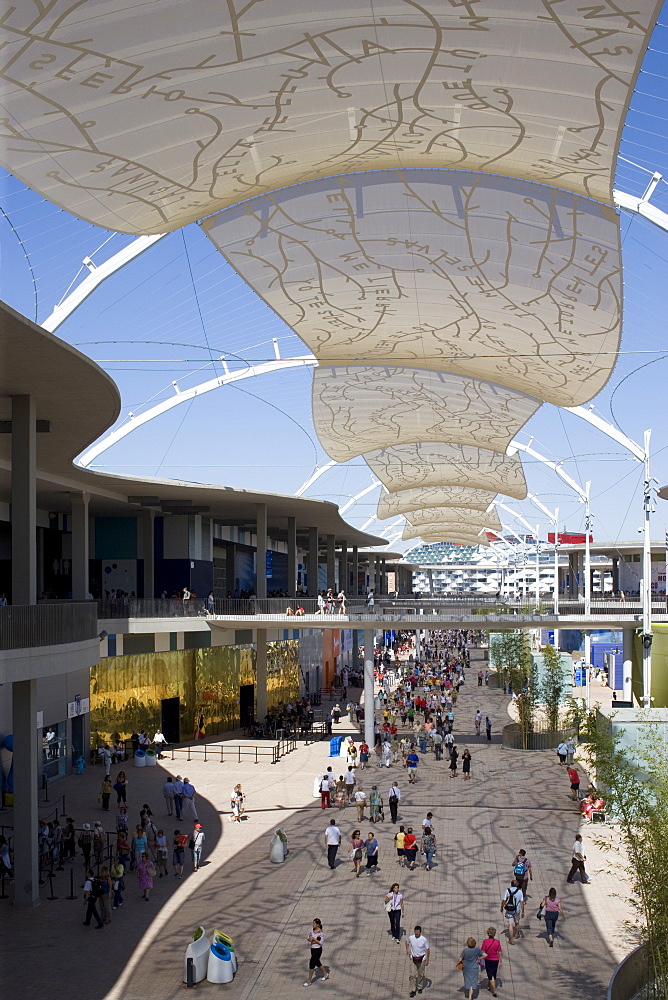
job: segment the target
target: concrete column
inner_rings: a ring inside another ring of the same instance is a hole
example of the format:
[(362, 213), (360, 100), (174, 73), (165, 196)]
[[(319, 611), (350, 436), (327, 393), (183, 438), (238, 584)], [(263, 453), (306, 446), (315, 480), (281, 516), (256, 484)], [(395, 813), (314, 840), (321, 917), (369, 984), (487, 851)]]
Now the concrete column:
[(256, 690), (257, 720), (263, 724), (267, 711), (267, 629), (258, 629), (256, 632)]
[(336, 552), (335, 549), (335, 535), (328, 533), (327, 538), (326, 565), (327, 567), (327, 588), (334, 590), (336, 586), (335, 573)]
[(318, 582), (318, 574), (319, 552), (318, 531), (317, 527), (309, 527), (308, 532), (308, 552), (307, 563), (308, 593), (309, 597), (313, 598), (317, 597), (319, 591)]
[(379, 592), (384, 595), (388, 594), (387, 593), (387, 578), (386, 561), (385, 557), (379, 557), (380, 567)]
[(287, 588), (288, 596), (293, 597), (296, 595), (297, 582), (297, 552), (296, 521), (296, 517), (287, 517)]
[(36, 723), (36, 679), (24, 681), (15, 681), (12, 685), (12, 701), (14, 744), (13, 762), (15, 797), (14, 813), (15, 889), (14, 905), (23, 909), (39, 905), (38, 824), (38, 769), (39, 765)]
[(352, 667), (354, 670), (358, 670), (359, 660), (359, 650), (358, 633), (358, 629), (354, 628), (352, 631)]
[(417, 629), (415, 633), (415, 650), (416, 662), (420, 664), (422, 655), (421, 646), (421, 630)]
[(374, 638), (375, 634), (373, 629), (364, 629), (364, 636), (364, 740), (372, 750), (375, 742), (374, 729), (375, 714), (374, 709)]
[(619, 583), (619, 559), (616, 557), (612, 557), (612, 586), (613, 592), (617, 592), (620, 590)]
[(568, 553), (568, 572), (569, 576), (568, 597), (574, 599), (577, 595), (577, 583), (576, 579), (577, 569), (576, 553)]
[(343, 589), (348, 595), (349, 591), (348, 556), (347, 543), (344, 541), (341, 546), (339, 581), (339, 589)]
[(155, 512), (151, 510), (143, 510), (141, 516), (142, 547), (143, 555), (143, 572), (144, 576), (143, 597), (148, 600), (156, 597), (155, 590), (155, 560), (154, 527)]
[(80, 494), (71, 494), (72, 520), (72, 599), (81, 601), (87, 600), (89, 591), (89, 516), (88, 512), (89, 494), (85, 492)]
[(27, 395), (12, 396), (11, 491), (12, 573), (12, 604), (25, 605), (35, 604), (37, 599), (36, 574), (36, 412), (34, 399)]
[(634, 638), (634, 629), (622, 629), (623, 647), (623, 668), (622, 672), (623, 686), (623, 700), (628, 701), (632, 701), (632, 654)]
[(259, 599), (266, 599), (267, 593), (266, 562), (267, 540), (267, 508), (266, 504), (256, 504), (256, 597)]
[(225, 565), (226, 581), (226, 588), (232, 595), (236, 588), (236, 545), (233, 543), (226, 546), (226, 561)]
[(354, 544), (352, 551), (352, 587), (351, 592), (354, 597), (359, 596), (359, 583), (358, 579), (359, 573), (359, 563), (358, 546)]

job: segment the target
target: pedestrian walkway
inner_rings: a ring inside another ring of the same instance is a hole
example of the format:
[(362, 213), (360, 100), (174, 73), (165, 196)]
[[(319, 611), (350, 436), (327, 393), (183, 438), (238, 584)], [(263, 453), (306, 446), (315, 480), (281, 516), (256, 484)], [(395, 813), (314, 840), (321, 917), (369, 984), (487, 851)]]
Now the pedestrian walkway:
[[(314, 779), (330, 762), (338, 775), (346, 770), (343, 760), (328, 760), (329, 742), (303, 746), (274, 765), (189, 762), (187, 774), (198, 790), (198, 811), (207, 836), (202, 869), (181, 881), (156, 879), (150, 904), (144, 904), (133, 874), (128, 875), (125, 905), (99, 934), (83, 926), (82, 865), (76, 863), (78, 901), (66, 901), (65, 873), (59, 875), (55, 899), (32, 911), (14, 911), (0, 900), (0, 926), (4, 942), (14, 942), (3, 958), (2, 987), (39, 995), (47, 982), (67, 992), (69, 1000), (168, 1000), (182, 995), (181, 972), (184, 946), (196, 925), (224, 930), (235, 939), (241, 963), (235, 981), (223, 989), (234, 1000), (293, 1000), (305, 981), (309, 952), (307, 937), (314, 916), (323, 920), (325, 939), (323, 961), (330, 971), (330, 981), (309, 987), (342, 998), (377, 1000), (408, 995), (409, 964), (404, 947), (393, 944), (382, 898), (396, 878), (405, 893), (405, 933), (418, 921), (432, 944), (426, 996), (462, 995), (462, 975), (453, 968), (469, 934), (480, 942), (490, 924), (502, 932), (501, 895), (509, 883), (515, 851), (524, 846), (532, 862), (534, 875), (520, 942), (510, 949), (505, 942), (499, 996), (507, 1000), (602, 999), (618, 956), (631, 948), (621, 933), (618, 902), (606, 898), (617, 875), (593, 872), (592, 886), (565, 885), (572, 842), (581, 822), (554, 754), (502, 751), (499, 732), (507, 717), (507, 700), (499, 690), (476, 686), (473, 668), (456, 707), (455, 733), (460, 751), (467, 745), (472, 753), (472, 780), (450, 779), (446, 761), (436, 762), (432, 754), (421, 760), (417, 785), (409, 786), (405, 771), (397, 767), (359, 772), (367, 790), (377, 781), (386, 804), (386, 820), (374, 830), (380, 842), (380, 874), (354, 879), (345, 846), (357, 823), (354, 809), (323, 811), (312, 793)], [(386, 789), (397, 779), (403, 793), (398, 820), (417, 829), (428, 810), (432, 812), (439, 847), (432, 872), (400, 870), (395, 863)], [(165, 816), (161, 794), (162, 768), (127, 769), (132, 819), (147, 800), (167, 831), (176, 825)], [(90, 772), (64, 780), (69, 811), (80, 820), (97, 818), (97, 777)], [(567, 921), (560, 923), (554, 949), (547, 949), (543, 924), (534, 918), (540, 897), (553, 884), (562, 898)], [(336, 871), (328, 869), (323, 830), (333, 815), (340, 823), (344, 839)], [(283, 865), (268, 861), (269, 834), (279, 825), (288, 833), (290, 855)], [(243, 823), (228, 824), (229, 792), (238, 780), (248, 795)], [(493, 719), (493, 741), (474, 735), (473, 716), (477, 708)], [(222, 988), (204, 983), (196, 988), (199, 997), (218, 997)], [(593, 856), (589, 827), (584, 831), (586, 854)], [(603, 934), (591, 914), (603, 912)], [(366, 821), (360, 825), (364, 837), (372, 826)]]

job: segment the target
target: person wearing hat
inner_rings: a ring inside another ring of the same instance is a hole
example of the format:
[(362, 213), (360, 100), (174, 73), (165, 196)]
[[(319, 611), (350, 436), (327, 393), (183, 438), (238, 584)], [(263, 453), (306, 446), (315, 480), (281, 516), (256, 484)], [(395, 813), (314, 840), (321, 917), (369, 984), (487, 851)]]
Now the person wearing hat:
[(93, 839), (90, 823), (84, 823), (82, 831), (78, 839), (78, 845), (82, 851), (83, 855), (85, 869), (88, 870), (90, 866), (90, 861)]
[(192, 848), (193, 869), (195, 872), (199, 870), (203, 845), (205, 838), (204, 832), (200, 823), (195, 823), (193, 833), (191, 840)]

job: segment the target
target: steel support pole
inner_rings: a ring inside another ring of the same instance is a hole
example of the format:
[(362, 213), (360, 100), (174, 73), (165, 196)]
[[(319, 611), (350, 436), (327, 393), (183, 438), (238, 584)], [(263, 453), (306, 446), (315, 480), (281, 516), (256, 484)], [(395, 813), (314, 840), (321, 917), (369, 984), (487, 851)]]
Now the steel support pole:
[(287, 517), (287, 589), (289, 597), (295, 597), (297, 590), (297, 550), (296, 517)]
[(89, 588), (89, 519), (88, 514), (89, 494), (84, 492), (80, 494), (71, 494), (72, 520), (72, 599), (79, 601), (88, 600)]
[(374, 700), (374, 656), (375, 634), (374, 629), (364, 629), (364, 739), (368, 746), (372, 749), (375, 743), (374, 725), (375, 721)]
[(651, 707), (652, 698), (651, 693), (651, 674), (652, 662), (651, 657), (652, 635), (651, 552), (650, 518), (652, 507), (651, 493), (650, 460), (649, 452), (651, 431), (644, 432), (645, 474), (644, 486), (643, 557), (642, 600), (643, 614), (643, 640), (642, 644), (643, 666), (643, 706), (647, 708)]
[(352, 551), (352, 585), (351, 592), (354, 597), (359, 597), (359, 561), (358, 546), (354, 544)]

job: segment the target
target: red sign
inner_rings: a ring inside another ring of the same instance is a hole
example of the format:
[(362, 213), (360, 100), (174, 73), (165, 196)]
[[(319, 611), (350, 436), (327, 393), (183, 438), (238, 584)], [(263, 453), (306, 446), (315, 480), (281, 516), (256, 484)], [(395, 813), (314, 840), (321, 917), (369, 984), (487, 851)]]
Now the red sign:
[[(559, 533), (558, 538), (559, 544), (584, 544), (586, 540), (586, 536), (584, 533), (580, 534), (573, 534)], [(548, 535), (548, 543), (554, 544), (555, 540), (555, 533), (551, 532)], [(593, 543), (593, 536), (589, 535), (589, 541)]]

